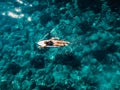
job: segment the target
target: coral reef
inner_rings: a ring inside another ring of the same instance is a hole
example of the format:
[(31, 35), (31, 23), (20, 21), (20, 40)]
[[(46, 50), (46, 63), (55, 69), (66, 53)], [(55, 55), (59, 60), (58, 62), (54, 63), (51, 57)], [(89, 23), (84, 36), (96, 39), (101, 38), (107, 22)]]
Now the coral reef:
[[(0, 90), (120, 90), (120, 29), (120, 2), (116, 0), (0, 0), (0, 18), (1, 16), (0, 25)], [(71, 43), (67, 46), (63, 47), (47, 48), (43, 48), (39, 49), (36, 43), (40, 40), (46, 39), (50, 39), (52, 37), (58, 37), (63, 40), (69, 41)]]

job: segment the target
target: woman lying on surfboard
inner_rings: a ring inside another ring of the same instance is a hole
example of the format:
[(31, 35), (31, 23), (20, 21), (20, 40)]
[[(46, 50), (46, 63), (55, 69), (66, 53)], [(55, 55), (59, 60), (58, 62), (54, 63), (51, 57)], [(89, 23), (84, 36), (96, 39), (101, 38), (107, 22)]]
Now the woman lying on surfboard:
[(57, 37), (53, 37), (53, 38), (46, 40), (38, 41), (37, 43), (39, 48), (52, 47), (56, 47), (67, 46), (70, 42), (62, 40), (61, 40)]

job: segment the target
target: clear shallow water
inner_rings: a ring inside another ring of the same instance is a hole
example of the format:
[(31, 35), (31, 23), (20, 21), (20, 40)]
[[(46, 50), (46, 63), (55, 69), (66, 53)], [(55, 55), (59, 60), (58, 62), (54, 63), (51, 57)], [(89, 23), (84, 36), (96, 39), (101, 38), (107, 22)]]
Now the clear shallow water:
[[(92, 2), (80, 0), (73, 1), (69, 0), (64, 1), (62, 0), (51, 0), (53, 1), (45, 0), (36, 1), (28, 0), (24, 1), (20, 0), (12, 1), (4, 0), (0, 2), (0, 15), (1, 19), (0, 24), (0, 81), (0, 89), (3, 90), (119, 90), (120, 86), (119, 87), (120, 81), (119, 82), (120, 75), (120, 71), (119, 67), (120, 61), (120, 28), (119, 5), (114, 1), (96, 1)], [(56, 36), (60, 38), (60, 39), (69, 41), (70, 43), (68, 46), (55, 48), (49, 48), (39, 49), (36, 43), (40, 40), (49, 39)]]

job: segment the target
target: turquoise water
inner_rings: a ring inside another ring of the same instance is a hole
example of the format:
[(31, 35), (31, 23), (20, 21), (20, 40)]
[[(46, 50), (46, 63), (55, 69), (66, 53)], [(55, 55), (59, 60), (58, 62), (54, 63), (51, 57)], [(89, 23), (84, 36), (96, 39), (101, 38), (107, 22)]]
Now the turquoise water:
[[(0, 65), (0, 90), (120, 90), (120, 6), (120, 2), (112, 0), (51, 0), (1, 0), (0, 3)], [(47, 40), (53, 37), (59, 37), (60, 40), (64, 40), (70, 42), (69, 46), (58, 47), (38, 48), (37, 41), (43, 40)]]

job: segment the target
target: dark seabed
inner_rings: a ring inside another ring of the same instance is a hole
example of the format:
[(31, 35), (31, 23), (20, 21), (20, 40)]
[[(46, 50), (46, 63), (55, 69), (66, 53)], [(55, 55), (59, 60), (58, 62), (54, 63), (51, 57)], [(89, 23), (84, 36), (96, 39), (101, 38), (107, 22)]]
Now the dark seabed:
[[(120, 0), (0, 0), (0, 90), (120, 90)], [(37, 44), (39, 40), (47, 40), (53, 37), (58, 37), (62, 40), (68, 41), (71, 43), (67, 46), (59, 47), (54, 47), (38, 48)]]

